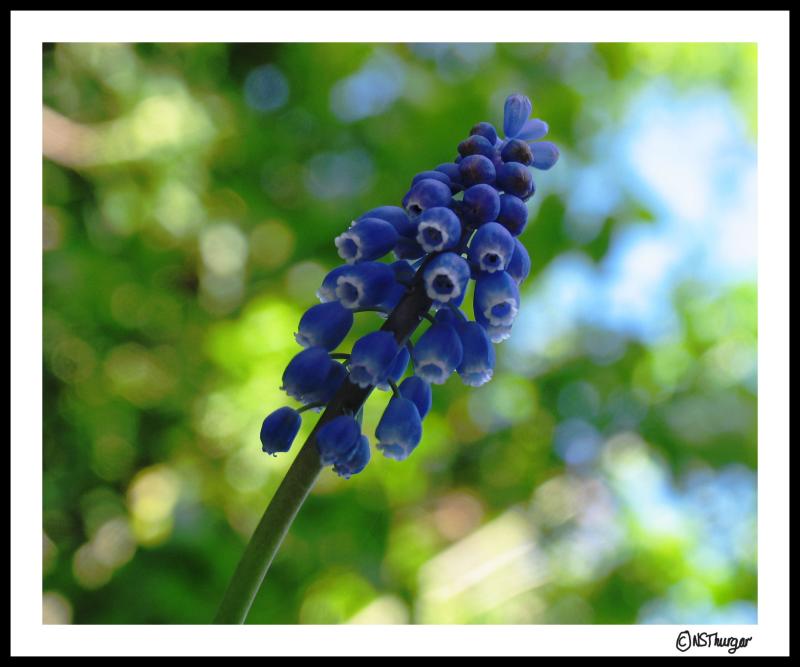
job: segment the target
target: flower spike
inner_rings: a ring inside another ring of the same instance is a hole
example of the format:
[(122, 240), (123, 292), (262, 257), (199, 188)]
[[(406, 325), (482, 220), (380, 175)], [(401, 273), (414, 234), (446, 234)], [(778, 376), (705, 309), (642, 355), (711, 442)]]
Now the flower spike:
[[(310, 307), (301, 318), (294, 338), (304, 348), (287, 365), (281, 387), (304, 407), (277, 409), (264, 420), (261, 432), (262, 450), (271, 454), (288, 451), (300, 428), (302, 410), (328, 408), (313, 436), (321, 463), (346, 479), (364, 470), (370, 460), (369, 439), (360, 431), (363, 403), (375, 388), (393, 393), (375, 431), (376, 447), (389, 459), (404, 461), (422, 441), (423, 421), (432, 407), (431, 384), (442, 384), (455, 372), (467, 386), (479, 387), (492, 379), (495, 372), (495, 344), (508, 338), (521, 305), (519, 287), (531, 272), (531, 259), (520, 237), (529, 222), (527, 201), (536, 193), (531, 169), (547, 170), (556, 164), (560, 154), (553, 142), (541, 141), (550, 131), (547, 122), (531, 116), (533, 105), (527, 96), (513, 93), (505, 102), (501, 138), (492, 123), (477, 122), (457, 147), (457, 159), (417, 173), (400, 205), (377, 206), (362, 214), (335, 238), (336, 251), (345, 263), (329, 271), (317, 293), (321, 303)], [(349, 353), (337, 351), (353, 329), (355, 312), (376, 311), (386, 320), (379, 330), (359, 336)], [(468, 294), (470, 280), (474, 280), (472, 320), (459, 308)], [(409, 337), (424, 320), (431, 322), (413, 345)], [(397, 261), (383, 260), (390, 251)]]

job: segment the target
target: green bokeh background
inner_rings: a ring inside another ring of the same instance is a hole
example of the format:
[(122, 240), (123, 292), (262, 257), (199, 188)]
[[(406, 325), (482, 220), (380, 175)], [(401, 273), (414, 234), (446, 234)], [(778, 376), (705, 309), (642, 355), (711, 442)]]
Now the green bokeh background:
[[(599, 266), (624, 226), (656, 224), (658, 216), (633, 186), (614, 204), (591, 239), (571, 236), (565, 181), (608, 126), (622, 123), (631, 100), (657, 76), (681, 94), (714, 89), (731, 101), (754, 144), (756, 47), (744, 44), (452, 45), (286, 44), (57, 44), (44, 48), (44, 331), (43, 610), (45, 623), (209, 623), (246, 540), (294, 455), (271, 458), (261, 453), (257, 434), (264, 415), (287, 402), (278, 387), (283, 368), (297, 349), (292, 332), (327, 271), (338, 263), (332, 238), (363, 210), (400, 201), (413, 174), (453, 158), (456, 145), (479, 119), (497, 123), (506, 93), (525, 90), (567, 158), (541, 176), (525, 241), (534, 262), (522, 301), (557, 258), (577, 251)], [(253, 607), (251, 623), (560, 623), (715, 622), (755, 620), (756, 292), (753, 280), (709, 288), (700, 281), (685, 281), (671, 293), (679, 333), (664, 341), (640, 341), (617, 332), (579, 325), (534, 358), (500, 345), (495, 380), (476, 390), (453, 379), (436, 390), (422, 445), (401, 465), (376, 455), (365, 472), (345, 482), (326, 469), (297, 518)], [(588, 426), (597, 442), (589, 462), (570, 464), (554, 445), (561, 424), (571, 420)], [(386, 76), (403, 78), (394, 98), (376, 111), (351, 103), (360, 90), (336, 84), (366, 69), (368, 93)], [(612, 361), (598, 359), (583, 342), (600, 338), (622, 345)], [(365, 409), (365, 432), (371, 434), (388, 397), (378, 393)], [(364, 313), (343, 347), (381, 322)], [(246, 78), (253, 72), (278, 73), (247, 93)], [(300, 437), (309, 432), (314, 416), (307, 414)]]

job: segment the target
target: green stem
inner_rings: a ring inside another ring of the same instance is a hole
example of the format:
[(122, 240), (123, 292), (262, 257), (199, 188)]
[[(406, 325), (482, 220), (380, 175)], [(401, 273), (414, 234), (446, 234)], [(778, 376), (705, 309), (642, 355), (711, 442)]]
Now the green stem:
[(290, 467), (255, 530), (236, 569), (214, 620), (214, 624), (239, 624), (243, 623), (276, 553), (297, 513), (322, 469), (313, 438), (309, 437)]
[(310, 403), (302, 406), (296, 409), (297, 413), (301, 413), (308, 410), (312, 410), (318, 408), (323, 407), (327, 404), (323, 402), (316, 402), (314, 403)]

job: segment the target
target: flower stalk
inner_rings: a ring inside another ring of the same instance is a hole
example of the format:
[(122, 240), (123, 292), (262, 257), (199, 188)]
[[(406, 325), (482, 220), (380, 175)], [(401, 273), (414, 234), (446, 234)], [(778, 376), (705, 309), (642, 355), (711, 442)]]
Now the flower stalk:
[[(381, 206), (362, 215), (334, 240), (339, 254), (346, 263), (329, 271), (316, 294), (321, 303), (306, 310), (294, 338), (303, 349), (294, 356), (283, 373), (281, 389), (306, 407), (280, 407), (265, 417), (260, 436), (263, 452), (274, 455), (288, 451), (300, 428), (303, 410), (325, 407), (322, 414), (275, 493), (242, 556), (216, 616), (215, 623), (243, 623), (281, 542), (323, 467), (329, 466), (345, 480), (364, 470), (371, 458), (370, 438), (362, 432), (363, 405), (375, 388), (393, 394), (375, 430), (375, 449), (391, 460), (404, 461), (422, 441), (423, 421), (431, 406), (431, 384), (442, 385), (456, 372), (466, 386), (479, 387), (492, 379), (495, 365), (494, 345), (508, 338), (520, 307), (519, 286), (530, 271), (530, 258), (518, 237), (525, 229), (528, 215), (527, 202), (536, 190), (529, 167), (548, 170), (559, 157), (555, 145), (539, 141), (548, 131), (544, 121), (528, 118), (533, 105), (525, 95), (511, 95), (506, 102), (503, 140), (490, 123), (478, 123), (459, 145), (457, 160), (417, 174), (400, 206)], [(386, 318), (382, 327), (357, 339), (349, 353), (335, 352), (352, 327), (355, 312), (376, 311)], [(461, 310), (471, 280), (475, 283), (472, 306), (474, 321)], [(430, 324), (413, 346), (411, 336), (424, 319)], [(392, 251), (397, 261), (388, 264), (380, 260)], [(412, 374), (402, 380), (411, 362)]]

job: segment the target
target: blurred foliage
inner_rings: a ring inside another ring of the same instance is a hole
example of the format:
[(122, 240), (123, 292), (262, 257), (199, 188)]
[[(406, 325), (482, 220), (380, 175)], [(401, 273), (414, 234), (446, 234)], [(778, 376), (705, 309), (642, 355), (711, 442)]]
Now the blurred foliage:
[[(44, 621), (102, 623), (204, 623), (210, 621), (249, 534), (292, 459), (261, 454), (257, 432), (264, 415), (287, 401), (278, 388), (282, 369), (297, 349), (291, 334), (327, 270), (338, 263), (332, 239), (352, 218), (377, 205), (399, 203), (413, 174), (454, 158), (456, 145), (479, 119), (497, 123), (506, 93), (527, 91), (565, 156), (555, 170), (541, 174), (525, 241), (534, 262), (527, 293), (560, 257), (579, 255), (599, 267), (622, 229), (656, 223), (660, 216), (633, 186), (623, 190), (590, 236), (575, 235), (570, 198), (571, 164), (596, 163), (590, 149), (625, 118), (631, 99), (653, 79), (668, 79), (677, 91), (713, 88), (731, 97), (753, 137), (755, 126), (755, 46), (700, 44), (497, 45), (239, 44), (59, 44), (44, 46), (44, 99), (58, 144), (44, 161)], [(286, 539), (249, 617), (251, 623), (529, 623), (750, 622), (755, 621), (756, 291), (752, 280), (717, 287), (686, 279), (668, 295), (679, 324), (671, 337), (647, 340), (584, 321), (537, 353), (501, 345), (495, 381), (473, 391), (453, 378), (436, 392), (421, 447), (402, 465), (376, 455), (364, 473), (346, 482), (325, 471)], [(365, 411), (365, 432), (371, 433), (388, 398), (376, 394)], [(381, 322), (365, 313), (344, 345)]]

